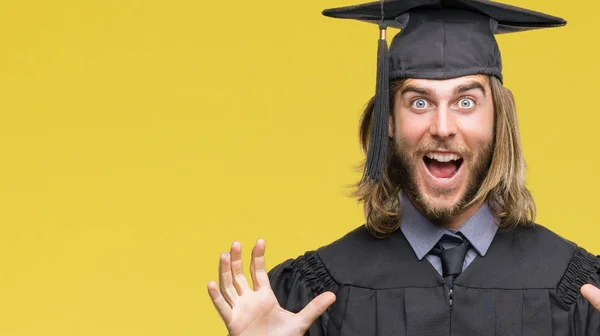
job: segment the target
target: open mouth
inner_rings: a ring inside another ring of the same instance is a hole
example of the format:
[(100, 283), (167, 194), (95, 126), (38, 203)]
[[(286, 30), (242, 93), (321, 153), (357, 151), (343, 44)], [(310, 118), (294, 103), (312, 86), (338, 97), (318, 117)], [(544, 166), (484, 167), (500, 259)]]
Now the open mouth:
[(459, 155), (455, 153), (427, 153), (423, 158), (426, 167), (430, 174), (434, 177), (438, 179), (449, 179), (455, 176), (459, 170), (463, 162), (463, 158)]

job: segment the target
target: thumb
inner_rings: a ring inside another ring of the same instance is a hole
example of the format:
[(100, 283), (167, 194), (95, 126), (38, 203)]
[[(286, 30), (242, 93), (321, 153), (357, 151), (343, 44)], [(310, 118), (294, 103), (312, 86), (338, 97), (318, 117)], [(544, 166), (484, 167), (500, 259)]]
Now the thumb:
[(587, 284), (583, 286), (582, 285), (581, 292), (585, 298), (589, 301), (596, 310), (600, 311), (600, 289), (597, 288), (592, 285), (588, 284)]
[(318, 296), (313, 299), (304, 309), (297, 314), (301, 321), (304, 330), (307, 330), (314, 321), (326, 311), (326, 309), (334, 303), (336, 299), (336, 295), (331, 292), (324, 292)]

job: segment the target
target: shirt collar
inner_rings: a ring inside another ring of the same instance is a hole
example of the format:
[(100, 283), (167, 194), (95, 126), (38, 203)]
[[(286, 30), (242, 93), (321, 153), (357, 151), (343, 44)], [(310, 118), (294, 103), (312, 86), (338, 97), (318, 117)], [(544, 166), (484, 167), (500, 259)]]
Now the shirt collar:
[[(436, 244), (444, 234), (445, 230), (439, 228), (418, 211), (406, 196), (400, 195), (400, 206), (402, 211), (401, 224), (400, 229), (408, 241), (419, 260), (425, 257)], [(498, 229), (494, 217), (486, 203), (462, 225), (457, 231), (462, 233), (474, 248), (481, 256), (485, 256)]]

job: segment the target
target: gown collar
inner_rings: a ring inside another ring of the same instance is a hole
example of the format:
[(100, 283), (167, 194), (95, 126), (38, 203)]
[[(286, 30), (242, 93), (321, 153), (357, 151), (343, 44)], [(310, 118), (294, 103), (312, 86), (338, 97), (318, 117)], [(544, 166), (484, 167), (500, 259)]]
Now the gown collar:
[(402, 211), (401, 224), (400, 228), (419, 260), (423, 259), (436, 244), (444, 234), (449, 233), (460, 232), (464, 235), (480, 256), (485, 256), (493, 239), (496, 234), (498, 227), (489, 207), (486, 203), (457, 230), (446, 230), (438, 227), (417, 210), (409, 199), (401, 193), (400, 198), (400, 206)]

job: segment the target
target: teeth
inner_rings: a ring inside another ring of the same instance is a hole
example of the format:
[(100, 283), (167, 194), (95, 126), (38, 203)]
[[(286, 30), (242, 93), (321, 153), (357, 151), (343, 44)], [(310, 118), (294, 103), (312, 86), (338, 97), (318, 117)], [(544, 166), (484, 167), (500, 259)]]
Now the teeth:
[(425, 155), (430, 159), (437, 160), (435, 161), (442, 162), (448, 162), (456, 160), (458, 160), (462, 157), (456, 154), (441, 154), (429, 153)]

